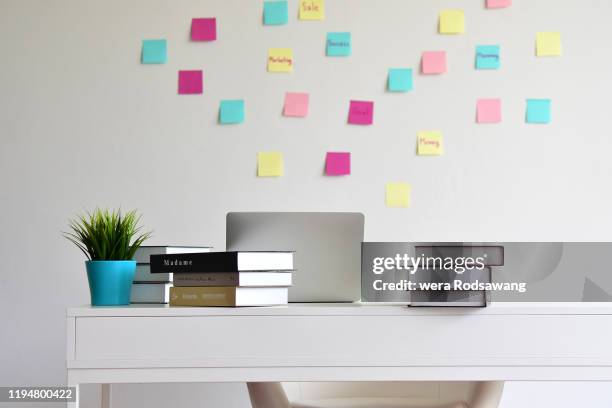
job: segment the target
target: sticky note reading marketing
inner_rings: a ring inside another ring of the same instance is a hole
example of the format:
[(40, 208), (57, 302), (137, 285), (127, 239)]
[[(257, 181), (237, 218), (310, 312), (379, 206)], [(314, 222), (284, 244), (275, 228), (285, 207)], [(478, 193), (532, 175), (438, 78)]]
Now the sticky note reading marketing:
[(373, 122), (373, 116), (374, 102), (370, 101), (356, 101), (352, 100), (350, 103), (349, 112), (348, 123), (352, 124), (365, 125), (371, 125)]
[(258, 168), (257, 173), (258, 177), (278, 177), (283, 176), (284, 172), (284, 166), (283, 157), (282, 153), (278, 152), (259, 152), (257, 157), (258, 161)]
[(501, 108), (501, 99), (479, 99), (477, 102), (477, 123), (500, 123), (502, 119)]
[(510, 7), (512, 3), (512, 0), (487, 0), (486, 4), (488, 9), (489, 8), (503, 8)]
[(191, 41), (212, 41), (216, 40), (216, 18), (193, 18), (191, 26)]
[(308, 113), (309, 95), (308, 93), (301, 93), (287, 92), (285, 95), (284, 109), (283, 112), (284, 116), (297, 117), (306, 117)]
[(545, 124), (550, 123), (551, 119), (551, 99), (527, 99), (527, 105), (526, 122), (534, 124)]
[(465, 19), (463, 10), (444, 10), (440, 12), (439, 19), (439, 33), (444, 34), (460, 34), (465, 32)]
[(443, 140), (441, 132), (437, 131), (422, 131), (417, 133), (417, 154), (421, 156), (434, 156), (443, 154)]
[(288, 20), (288, 5), (287, 0), (275, 0), (271, 1), (264, 1), (264, 25), (282, 25), (287, 24)]
[(178, 94), (201, 94), (203, 91), (203, 75), (202, 70), (179, 70), (178, 85)]
[(331, 32), (327, 33), (326, 48), (326, 56), (351, 56), (351, 34), (348, 32)]
[(350, 175), (351, 171), (351, 156), (350, 152), (328, 152), (326, 156), (326, 160), (325, 175), (331, 176)]
[(476, 69), (500, 69), (500, 45), (478, 45), (476, 48)]
[(423, 74), (441, 74), (447, 71), (446, 51), (427, 51), (422, 53), (421, 69)]
[(398, 182), (386, 183), (386, 203), (387, 207), (396, 208), (404, 208), (409, 207), (410, 203), (410, 194), (411, 188), (409, 184), (405, 183)]
[(267, 68), (268, 72), (293, 72), (293, 58), (292, 49), (288, 48), (270, 48), (268, 52), (268, 59)]
[(219, 123), (224, 124), (238, 124), (244, 122), (244, 100), (223, 100), (220, 102), (219, 115)]
[(153, 40), (142, 40), (141, 62), (144, 64), (163, 64), (167, 62), (167, 41), (164, 39), (157, 39)]
[(299, 5), (299, 20), (323, 20), (325, 16), (324, 9), (324, 0), (300, 0)]
[(394, 92), (405, 92), (409, 91), (413, 89), (413, 73), (412, 69), (406, 68), (390, 68), (388, 74), (388, 79), (387, 86), (389, 91)]
[(538, 32), (536, 36), (536, 54), (538, 57), (545, 56), (562, 56), (561, 35), (559, 32)]

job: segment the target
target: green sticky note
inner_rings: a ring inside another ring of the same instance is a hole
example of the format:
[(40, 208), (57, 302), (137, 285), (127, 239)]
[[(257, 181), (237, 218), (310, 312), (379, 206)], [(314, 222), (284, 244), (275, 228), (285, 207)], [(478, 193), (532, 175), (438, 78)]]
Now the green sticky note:
[(500, 47), (497, 45), (478, 45), (476, 48), (476, 69), (499, 69), (500, 65)]
[(394, 92), (405, 92), (409, 91), (413, 89), (413, 73), (412, 69), (404, 68), (390, 68), (388, 75), (388, 90)]
[(331, 32), (327, 34), (326, 51), (326, 56), (351, 56), (351, 33), (347, 32)]
[(244, 100), (222, 100), (220, 103), (219, 118), (219, 122), (222, 124), (238, 124), (244, 122)]
[(163, 64), (167, 62), (167, 41), (164, 39), (155, 39), (153, 40), (143, 40), (142, 45), (141, 62), (144, 64)]
[(264, 25), (282, 25), (287, 24), (288, 20), (288, 5), (286, 0), (280, 1), (264, 1)]
[(545, 124), (550, 123), (551, 119), (551, 99), (527, 99), (527, 108), (526, 119), (527, 123), (540, 124)]

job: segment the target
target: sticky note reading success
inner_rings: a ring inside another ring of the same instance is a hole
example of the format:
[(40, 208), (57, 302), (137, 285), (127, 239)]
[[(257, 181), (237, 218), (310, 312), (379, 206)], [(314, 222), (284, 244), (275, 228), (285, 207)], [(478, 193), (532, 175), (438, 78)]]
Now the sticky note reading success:
[(284, 172), (284, 165), (282, 153), (278, 152), (259, 152), (257, 158), (258, 156), (258, 168), (257, 173), (258, 177), (278, 177), (283, 176)]
[(268, 72), (292, 72), (293, 68), (293, 56), (292, 49), (288, 48), (270, 48), (268, 52), (268, 59), (267, 68)]
[(350, 175), (351, 171), (351, 157), (350, 152), (328, 152), (326, 156), (326, 161), (325, 174), (331, 176)]
[(444, 34), (460, 34), (465, 32), (465, 19), (463, 10), (443, 10), (439, 16), (439, 33)]
[(538, 32), (536, 37), (536, 53), (538, 57), (545, 56), (562, 56), (561, 35), (559, 32)]
[(422, 131), (418, 132), (417, 139), (417, 154), (424, 156), (434, 156), (443, 154), (443, 140), (441, 132), (437, 131)]
[(386, 203), (387, 207), (396, 208), (404, 208), (409, 207), (410, 203), (410, 194), (411, 188), (409, 184), (399, 182), (401, 183), (386, 183)]
[(325, 16), (324, 9), (324, 0), (300, 0), (299, 7), (299, 20), (323, 20)]

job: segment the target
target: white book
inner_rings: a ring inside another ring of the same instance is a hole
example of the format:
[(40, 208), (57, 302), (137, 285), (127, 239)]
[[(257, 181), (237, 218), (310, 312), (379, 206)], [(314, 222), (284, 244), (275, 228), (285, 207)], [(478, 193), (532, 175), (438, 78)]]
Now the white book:
[(131, 293), (131, 297), (130, 302), (133, 304), (140, 304), (144, 303), (151, 304), (165, 304), (169, 303), (170, 297), (170, 291), (171, 283), (133, 283)]
[(173, 278), (173, 273), (160, 273), (152, 274), (150, 271), (150, 264), (137, 264), (134, 279), (134, 283), (150, 282), (148, 283), (154, 282), (161, 283), (172, 282)]
[(212, 249), (212, 247), (183, 246), (140, 246), (136, 251), (134, 258), (138, 263), (145, 264), (150, 264), (150, 255), (167, 254), (195, 253), (204, 252), (210, 252)]

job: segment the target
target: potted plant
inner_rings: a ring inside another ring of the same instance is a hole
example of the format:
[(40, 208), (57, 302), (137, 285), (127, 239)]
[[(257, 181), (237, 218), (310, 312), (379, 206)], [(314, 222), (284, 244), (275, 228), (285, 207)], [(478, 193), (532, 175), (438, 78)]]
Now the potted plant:
[(140, 217), (135, 210), (122, 214), (120, 210), (96, 209), (91, 213), (87, 213), (69, 221), (70, 232), (63, 232), (64, 236), (78, 247), (87, 256), (86, 267), (91, 297), (92, 306), (125, 305), (130, 304), (130, 293), (136, 267), (136, 262), (133, 258), (136, 251), (151, 234), (150, 232), (141, 233)]

